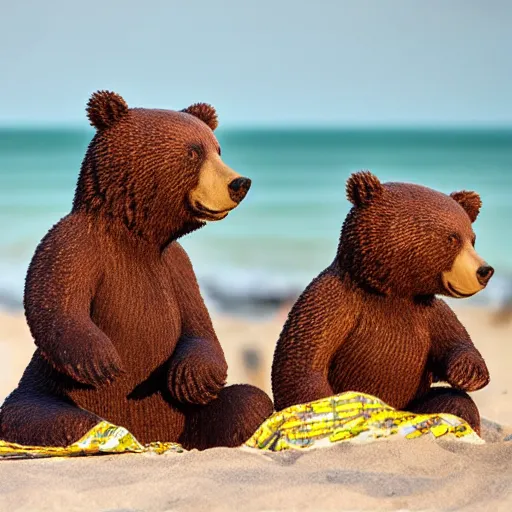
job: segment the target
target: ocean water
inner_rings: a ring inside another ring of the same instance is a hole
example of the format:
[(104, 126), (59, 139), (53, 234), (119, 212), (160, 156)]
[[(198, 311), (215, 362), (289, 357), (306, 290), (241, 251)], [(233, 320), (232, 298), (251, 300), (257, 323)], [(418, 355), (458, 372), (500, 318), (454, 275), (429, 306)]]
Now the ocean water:
[[(488, 288), (470, 301), (493, 303), (500, 302), (512, 287), (512, 130), (262, 130), (219, 130), (217, 136), (222, 146), (224, 162), (254, 182), (245, 201), (223, 221), (211, 224), (181, 240), (192, 260), (204, 294), (210, 307), (225, 310), (255, 312), (258, 304), (276, 303), (284, 297), (300, 292), (316, 274), (331, 262), (335, 253), (341, 225), (350, 207), (345, 195), (345, 181), (353, 171), (369, 169), (383, 181), (404, 181), (426, 185), (448, 193), (460, 189), (477, 190), (483, 199), (483, 208), (475, 226), (478, 251), (497, 271)], [(93, 132), (87, 129), (17, 130), (1, 129), (0, 135), (0, 307), (20, 307), (26, 270), (37, 244), (51, 226), (70, 210), (80, 164)]]

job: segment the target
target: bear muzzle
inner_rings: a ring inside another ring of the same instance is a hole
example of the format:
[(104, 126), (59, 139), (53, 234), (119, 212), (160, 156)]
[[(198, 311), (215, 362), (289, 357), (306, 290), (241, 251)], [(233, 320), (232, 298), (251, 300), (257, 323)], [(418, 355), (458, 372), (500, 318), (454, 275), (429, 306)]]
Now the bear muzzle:
[(251, 180), (241, 176), (222, 162), (221, 157), (217, 154), (211, 154), (204, 162), (201, 167), (197, 186), (189, 193), (188, 200), (191, 208), (196, 218), (201, 221), (214, 221), (222, 219), (244, 199), (251, 185)]
[(485, 262), (477, 253), (471, 244), (466, 243), (460, 253), (455, 259), (451, 269), (442, 274), (442, 279), (443, 285), (448, 295), (455, 298), (466, 298), (474, 295), (485, 288), (494, 273), (494, 269)]

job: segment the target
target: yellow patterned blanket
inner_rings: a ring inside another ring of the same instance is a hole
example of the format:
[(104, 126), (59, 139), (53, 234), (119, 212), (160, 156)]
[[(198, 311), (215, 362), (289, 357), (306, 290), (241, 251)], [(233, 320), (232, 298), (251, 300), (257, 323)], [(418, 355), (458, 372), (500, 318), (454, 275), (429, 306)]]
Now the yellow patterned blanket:
[[(346, 392), (332, 397), (290, 407), (273, 415), (265, 421), (243, 447), (268, 451), (279, 451), (293, 449), (319, 448), (346, 441), (367, 442), (378, 439), (396, 437), (412, 439), (424, 436), (451, 438), (473, 443), (484, 443), (468, 424), (459, 418), (448, 414), (416, 414), (394, 410), (376, 397), (356, 392)], [(128, 431), (124, 428), (102, 421), (78, 441), (67, 447), (38, 447), (24, 446), (0, 441), (0, 458), (31, 458), (75, 456), (114, 453), (178, 453), (186, 451), (177, 443), (159, 442), (143, 445)]]

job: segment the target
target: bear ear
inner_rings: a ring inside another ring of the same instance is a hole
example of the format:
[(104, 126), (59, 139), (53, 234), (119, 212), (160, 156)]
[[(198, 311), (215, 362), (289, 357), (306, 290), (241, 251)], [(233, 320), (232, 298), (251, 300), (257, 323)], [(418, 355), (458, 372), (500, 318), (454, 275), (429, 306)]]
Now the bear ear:
[(196, 117), (205, 123), (213, 131), (217, 128), (218, 124), (217, 114), (214, 107), (208, 104), (204, 103), (196, 103), (180, 111), (192, 115)]
[(351, 175), (347, 182), (346, 190), (347, 192), (347, 197), (352, 204), (357, 207), (365, 206), (369, 204), (383, 193), (384, 188), (378, 178), (368, 171), (361, 171)]
[(478, 216), (482, 203), (481, 199), (478, 193), (471, 191), (464, 191), (454, 192), (449, 196), (461, 205), (468, 215), (473, 224)]
[(128, 107), (124, 99), (116, 93), (109, 91), (96, 91), (90, 98), (86, 109), (88, 117), (92, 126), (99, 130), (103, 130), (112, 126), (117, 123), (120, 119), (128, 113)]

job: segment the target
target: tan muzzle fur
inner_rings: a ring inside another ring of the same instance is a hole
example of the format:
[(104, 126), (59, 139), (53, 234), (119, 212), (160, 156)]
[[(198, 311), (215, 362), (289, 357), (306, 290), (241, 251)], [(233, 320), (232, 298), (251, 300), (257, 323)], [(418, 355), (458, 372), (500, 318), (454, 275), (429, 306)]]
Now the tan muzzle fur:
[(475, 294), (485, 288), (485, 284), (480, 283), (477, 272), (480, 267), (485, 265), (485, 261), (479, 256), (471, 244), (467, 242), (459, 254), (455, 259), (452, 267), (449, 271), (442, 273), (442, 279), (444, 287), (451, 296), (457, 298), (464, 298)]
[(228, 213), (238, 205), (230, 196), (229, 189), (229, 184), (235, 179), (240, 177), (240, 175), (223, 163), (219, 155), (215, 154), (209, 156), (202, 165), (200, 172), (198, 184), (189, 194), (189, 201), (191, 206), (195, 213), (198, 220), (209, 221), (220, 220), (226, 217)]

